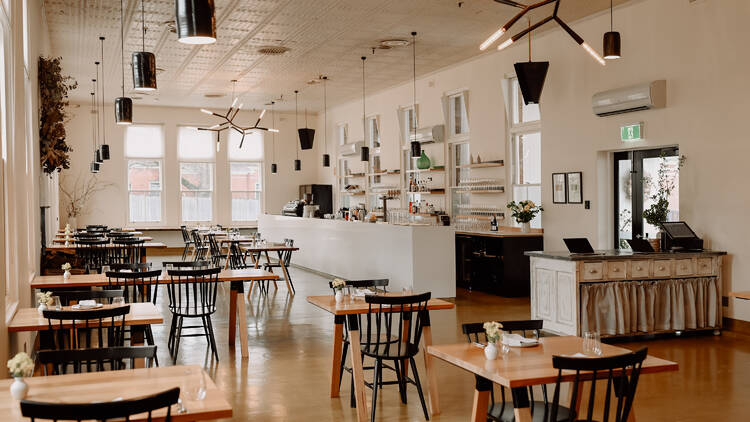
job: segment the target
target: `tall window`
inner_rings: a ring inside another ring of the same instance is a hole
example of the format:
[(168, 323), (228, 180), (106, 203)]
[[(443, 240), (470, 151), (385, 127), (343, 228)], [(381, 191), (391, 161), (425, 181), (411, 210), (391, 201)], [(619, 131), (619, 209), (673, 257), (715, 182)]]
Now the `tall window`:
[(198, 131), (196, 127), (180, 126), (178, 130), (178, 158), (180, 162), (180, 181), (181, 217), (183, 222), (211, 222), (213, 217), (213, 203), (215, 146), (216, 142), (210, 131)]
[(417, 127), (418, 123), (418, 117), (414, 107), (415, 106), (410, 106), (399, 109), (399, 121), (401, 128), (401, 132), (402, 142), (404, 145), (408, 145), (414, 132)]
[(125, 138), (125, 155), (128, 165), (127, 179), (128, 183), (129, 222), (146, 223), (157, 223), (162, 221), (162, 170), (164, 151), (163, 129), (161, 125), (131, 125), (126, 127)]
[(469, 127), (467, 110), (466, 105), (466, 92), (459, 93), (448, 96), (448, 122), (449, 136), (453, 137), (469, 134)]
[(348, 126), (346, 123), (342, 123), (337, 125), (337, 134), (339, 145), (343, 145), (347, 143), (348, 141)]
[(367, 130), (368, 138), (369, 145), (371, 149), (379, 149), (381, 145), (380, 140), (379, 120), (378, 116), (371, 116), (366, 119)]
[[(510, 112), (510, 148), (512, 183), (512, 193), (514, 201), (531, 200), (537, 204), (541, 204), (541, 123), (539, 106), (535, 104), (525, 105), (517, 79), (513, 78), (510, 82), (509, 108)], [(542, 218), (540, 214), (530, 222), (533, 228), (542, 228)]]
[(231, 210), (232, 214), (232, 221), (257, 221), (259, 215), (262, 211), (262, 193), (263, 189), (262, 166), (264, 151), (263, 147), (264, 139), (263, 133), (255, 131), (245, 136), (242, 148), (239, 147), (241, 135), (232, 131), (229, 137), (228, 153), (230, 172), (230, 188), (232, 200)]

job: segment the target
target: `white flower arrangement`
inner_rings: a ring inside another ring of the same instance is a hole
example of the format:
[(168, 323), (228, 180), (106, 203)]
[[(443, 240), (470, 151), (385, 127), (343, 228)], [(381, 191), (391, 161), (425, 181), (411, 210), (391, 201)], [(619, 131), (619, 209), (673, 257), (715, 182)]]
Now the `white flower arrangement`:
[(61, 268), (64, 271), (70, 271), (72, 267), (70, 263), (66, 263), (62, 265)]
[(335, 290), (339, 290), (343, 289), (346, 285), (346, 284), (345, 280), (339, 278), (335, 278), (332, 282), (331, 284), (333, 289)]
[(486, 335), (488, 343), (495, 343), (501, 338), (503, 325), (501, 323), (494, 321), (486, 322), (482, 325), (485, 330)]
[(39, 304), (42, 305), (52, 305), (53, 303), (52, 297), (52, 293), (53, 292), (50, 291), (46, 292), (38, 292), (37, 295), (37, 299)]
[(32, 359), (24, 352), (20, 352), (7, 362), (7, 366), (12, 377), (28, 377), (32, 375), (34, 370), (34, 363)]

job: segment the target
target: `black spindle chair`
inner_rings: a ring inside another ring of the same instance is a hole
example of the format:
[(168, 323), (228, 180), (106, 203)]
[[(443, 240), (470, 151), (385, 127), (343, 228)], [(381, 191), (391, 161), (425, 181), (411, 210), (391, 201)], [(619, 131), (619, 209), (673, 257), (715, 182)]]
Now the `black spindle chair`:
[(185, 225), (181, 225), (180, 228), (184, 244), (185, 245), (183, 250), (182, 257), (183, 262), (189, 254), (192, 247), (193, 247), (194, 243), (191, 237), (190, 233)]
[[(171, 269), (205, 269), (211, 267), (211, 263), (206, 260), (199, 260), (197, 261), (166, 261), (162, 262), (162, 267), (164, 271), (168, 271)], [(168, 346), (170, 351), (172, 350), (174, 342), (174, 335), (176, 331), (176, 325), (179, 318), (172, 318), (169, 335), (168, 336)]]
[[(501, 403), (495, 403), (494, 389), (490, 391), (491, 399), (488, 409), (487, 419), (496, 422), (512, 422), (515, 420), (513, 403), (506, 401), (506, 392), (505, 387), (500, 386), (501, 398)], [(543, 325), (543, 320), (514, 320), (512, 321), (499, 321), (503, 326), (503, 331), (510, 333), (519, 332), (525, 337), (531, 332), (539, 339)], [(528, 392), (530, 396), (530, 410), (534, 421), (539, 421), (546, 420), (549, 413), (550, 405), (548, 398), (548, 391), (546, 385), (541, 386), (543, 401), (535, 401), (533, 387), (528, 387)], [(462, 332), (466, 335), (468, 342), (486, 343), (486, 336), (483, 323), (470, 323), (462, 324)], [(568, 408), (560, 407), (558, 421), (566, 421), (570, 413)]]
[[(180, 270), (167, 270), (171, 281), (166, 285), (169, 298), (169, 308), (173, 318), (172, 324), (175, 329), (170, 349), (173, 359), (173, 363), (176, 363), (181, 337), (188, 337), (205, 336), (209, 341), (214, 357), (218, 362), (218, 355), (211, 317), (216, 311), (216, 299), (219, 282), (217, 277), (222, 268), (210, 268), (206, 269)], [(201, 318), (202, 325), (188, 326), (183, 325), (185, 319), (196, 319)], [(183, 334), (183, 329), (194, 329), (203, 328), (204, 333)]]
[[(373, 376), (372, 392), (372, 404), (371, 421), (375, 420), (377, 399), (383, 365), (383, 361), (391, 362), (396, 371), (401, 399), (406, 403), (406, 385), (410, 383), (416, 385), (426, 421), (429, 417), (414, 357), (417, 355), (424, 325), (428, 320), (427, 305), (432, 293), (427, 292), (422, 294), (405, 296), (394, 296), (370, 295), (365, 297), (365, 301), (368, 305), (368, 313), (363, 315), (365, 325), (360, 325), (361, 335), (361, 351), (364, 355), (375, 359), (375, 372)], [(407, 360), (412, 368), (413, 379), (406, 375), (406, 364)]]
[(193, 240), (193, 244), (195, 251), (194, 261), (202, 260), (205, 260), (208, 252), (208, 247), (203, 240), (198, 230), (196, 229), (191, 231), (191, 235)]
[[(157, 347), (151, 346), (112, 347), (85, 349), (48, 350), (37, 351), (37, 359), (42, 365), (44, 375), (59, 375), (69, 373), (81, 373), (87, 367), (92, 369), (86, 372), (112, 371), (135, 368), (135, 359), (144, 359), (146, 368), (153, 367), (156, 359)], [(52, 370), (51, 374), (47, 372), (49, 366)]]
[(249, 266), (246, 261), (246, 257), (238, 241), (230, 241), (229, 244), (229, 267), (232, 269), (237, 269), (248, 268)]
[[(578, 408), (578, 396), (583, 394), (583, 383), (588, 380), (606, 379), (606, 385), (603, 392), (605, 396), (602, 414), (597, 420), (604, 422), (608, 422), (613, 412), (615, 422), (622, 422), (627, 421), (630, 415), (643, 362), (647, 356), (648, 348), (643, 348), (635, 352), (615, 356), (594, 358), (587, 358), (553, 356), (553, 367), (559, 370), (549, 416), (544, 422), (559, 420), (561, 387), (563, 376), (563, 371), (575, 371), (575, 379), (570, 387), (572, 390), (570, 408)], [(593, 422), (594, 410), (596, 400), (596, 381), (590, 381), (591, 386), (589, 392), (587, 409), (585, 418), (572, 412), (566, 421)], [(612, 409), (612, 395), (614, 391), (616, 403)]]
[[(346, 286), (354, 288), (372, 288), (378, 291), (387, 292), (387, 288), (389, 283), (389, 279), (365, 279), (361, 280), (346, 280)], [(340, 367), (339, 389), (342, 381), (344, 370), (350, 374), (351, 374), (351, 368), (346, 366), (346, 360), (350, 344), (348, 326), (344, 323), (343, 342)], [(351, 383), (351, 389), (350, 400), (352, 409), (356, 406), (353, 384), (354, 382), (352, 376)], [(370, 370), (374, 369), (374, 366), (363, 366), (363, 370)], [(395, 371), (395, 369), (389, 365), (384, 363), (383, 367)], [(392, 383), (388, 381), (384, 382), (382, 380), (382, 375), (381, 373), (380, 385)], [(329, 282), (329, 287), (333, 290), (332, 282)]]
[(51, 296), (58, 296), (62, 305), (67, 306), (80, 302), (82, 300), (97, 300), (98, 303), (104, 302), (111, 304), (113, 299), (117, 297), (124, 297), (124, 293), (123, 290), (62, 290), (60, 291), (53, 291)]
[[(48, 319), (48, 332), (52, 334), (50, 344), (43, 347), (45, 349), (54, 349), (58, 350), (99, 347), (97, 348), (124, 346), (125, 338), (125, 317), (130, 311), (130, 305), (111, 308), (84, 310), (43, 310), (43, 317)], [(91, 345), (94, 338), (95, 346)]]
[[(291, 265), (292, 254), (293, 250), (283, 250), (279, 255), (279, 260), (275, 262), (268, 262), (264, 264), (264, 268), (266, 271), (273, 272), (273, 268), (281, 268), (282, 264), (287, 270), (285, 277), (289, 274), (288, 270)], [(284, 245), (290, 248), (294, 246), (294, 239), (284, 239)], [(293, 283), (289, 275), (289, 286), (291, 287), (292, 293), (296, 293)], [(280, 278), (279, 281), (284, 279), (285, 278)]]
[(224, 253), (223, 254), (219, 244), (215, 238), (216, 234), (212, 233), (207, 236), (210, 249), (211, 260), (212, 260), (214, 266), (219, 267), (223, 266), (222, 260), (226, 260), (228, 255)]
[(174, 388), (153, 395), (132, 399), (107, 402), (61, 403), (57, 402), (53, 403), (24, 400), (20, 401), (21, 414), (34, 422), (38, 419), (60, 421), (72, 421), (91, 420), (104, 421), (117, 419), (129, 421), (132, 415), (147, 413), (147, 421), (151, 421), (153, 412), (160, 409), (166, 408), (166, 414), (163, 420), (167, 422), (171, 422), (171, 406), (177, 403), (180, 395), (180, 388)]
[(143, 271), (150, 271), (152, 267), (152, 262), (137, 262), (135, 263), (116, 263), (110, 264), (110, 270), (119, 272), (124, 271), (138, 272)]
[(78, 258), (84, 266), (86, 272), (89, 273), (93, 270), (98, 273), (101, 272), (101, 267), (105, 264), (107, 257), (107, 252), (108, 240), (99, 237), (91, 238), (78, 237), (76, 240), (76, 253)]
[(110, 264), (131, 263), (136, 263), (141, 262), (142, 255), (145, 253), (144, 248), (145, 240), (138, 238), (112, 238), (113, 247), (111, 249), (109, 261)]

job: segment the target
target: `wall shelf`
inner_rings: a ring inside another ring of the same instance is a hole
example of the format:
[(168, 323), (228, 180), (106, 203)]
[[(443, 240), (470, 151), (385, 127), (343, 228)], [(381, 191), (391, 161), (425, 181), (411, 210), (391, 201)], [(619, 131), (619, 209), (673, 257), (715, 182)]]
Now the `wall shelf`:
[(485, 194), (503, 194), (505, 193), (504, 189), (500, 190), (472, 190), (458, 189), (454, 192), (457, 193), (464, 193)]
[(364, 196), (365, 194), (365, 192), (350, 192), (344, 191), (340, 193), (342, 194), (354, 196)]
[(433, 190), (425, 191), (407, 191), (408, 194), (420, 194), (437, 195), (441, 195), (445, 194), (445, 189), (431, 189)]
[(358, 178), (365, 177), (365, 174), (363, 173), (359, 174), (351, 174), (343, 176), (346, 178)]
[(376, 173), (370, 173), (364, 175), (366, 176), (375, 176), (394, 175), (400, 175), (400, 170), (397, 170), (393, 171), (388, 171)]
[[(492, 216), (477, 215), (457, 215), (453, 218), (458, 219), (476, 219), (492, 221)], [(496, 218), (498, 219), (496, 220), (503, 220), (505, 219), (504, 214), (500, 213), (498, 213)]]
[(502, 162), (495, 162), (477, 163), (458, 166), (456, 167), (460, 169), (465, 168), (475, 169), (476, 168), (483, 168), (502, 167), (504, 166), (504, 162), (500, 161)]
[(406, 173), (409, 174), (419, 173), (432, 172), (444, 172), (445, 170), (444, 168), (434, 169), (436, 168), (432, 168), (428, 169), (423, 169), (407, 170)]

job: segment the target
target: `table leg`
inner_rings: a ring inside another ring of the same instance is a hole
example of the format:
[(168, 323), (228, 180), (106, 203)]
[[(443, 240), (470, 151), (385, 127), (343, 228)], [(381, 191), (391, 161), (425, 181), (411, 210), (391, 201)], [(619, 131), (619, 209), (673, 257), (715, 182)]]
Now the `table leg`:
[(474, 394), (472, 413), (471, 422), (486, 422), (490, 395), (493, 387), (492, 382), (475, 374), (476, 384)]
[(358, 319), (356, 315), (347, 315), (347, 322), (349, 330), (349, 334), (351, 353), (352, 374), (354, 381), (356, 409), (357, 409), (357, 421), (362, 422), (369, 420), (368, 406), (366, 400), (366, 387), (364, 383), (364, 377), (362, 363), (362, 359), (359, 328)]
[(228, 341), (229, 345), (233, 347), (235, 343), (236, 331), (237, 300), (237, 290), (234, 288), (235, 282), (231, 282), (230, 294), (229, 303), (229, 324)]
[(247, 326), (247, 320), (243, 284), (242, 282), (238, 282), (238, 285), (236, 297), (236, 304), (239, 322), (239, 332), (241, 344), (241, 354), (242, 358), (247, 358), (249, 354), (249, 350)]
[(146, 263), (147, 261), (147, 257), (146, 250), (147, 250), (144, 246), (142, 249), (141, 247), (140, 262), (142, 263)]
[(340, 370), (343, 342), (343, 325), (346, 319), (342, 316), (336, 315), (334, 317), (334, 331), (333, 348), (330, 395), (331, 398), (339, 397), (340, 374)]
[(284, 275), (288, 290), (292, 296), (295, 294), (294, 290), (291, 284), (289, 273), (286, 264), (287, 263), (283, 261), (281, 256), (282, 254), (283, 253), (279, 252), (279, 258), (280, 266)]
[[(405, 318), (403, 322), (402, 334), (402, 338), (409, 338), (410, 326), (410, 322), (411, 322), (410, 318)], [(407, 359), (402, 360), (403, 374), (402, 374), (404, 378), (408, 377), (409, 365), (409, 360)]]
[(526, 387), (519, 387), (511, 390), (512, 392), (514, 407), (514, 414), (516, 422), (532, 422), (528, 392)]
[(432, 336), (429, 316), (429, 312), (425, 311), (422, 334), (423, 338), (423, 346), (426, 375), (429, 391), (429, 396), (432, 414), (435, 415), (440, 413), (440, 407), (437, 374), (433, 366), (434, 363), (432, 355), (426, 353), (427, 347), (432, 345)]
[(230, 241), (230, 244), (229, 249), (227, 253), (227, 257), (225, 261), (225, 264), (224, 269), (228, 269), (229, 267), (230, 261), (232, 258), (232, 245)]
[[(131, 346), (143, 346), (145, 343), (145, 331), (148, 326), (140, 325), (131, 326), (131, 331), (130, 342)], [(139, 358), (140, 359), (135, 359), (134, 366), (136, 368), (145, 368), (145, 359)]]

